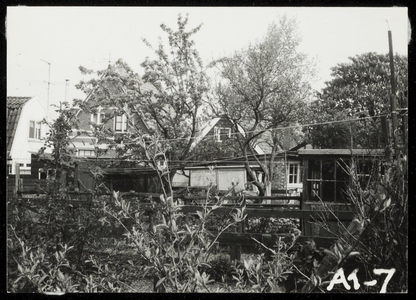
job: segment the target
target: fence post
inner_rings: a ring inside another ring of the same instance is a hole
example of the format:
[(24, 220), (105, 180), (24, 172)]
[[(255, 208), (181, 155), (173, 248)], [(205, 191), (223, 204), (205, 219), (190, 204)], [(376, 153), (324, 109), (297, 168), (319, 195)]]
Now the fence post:
[[(232, 244), (230, 247), (230, 257), (231, 261), (236, 260), (240, 260), (241, 258), (241, 244)], [(244, 221), (243, 221), (239, 223), (238, 222), (236, 229), (235, 227), (234, 232), (236, 232), (240, 234), (244, 232)]]
[[(271, 234), (262, 234), (262, 243), (267, 247), (271, 249), (272, 249), (272, 238)], [(272, 259), (271, 255), (272, 255), (271, 251), (267, 249), (266, 248), (265, 257), (266, 261), (271, 261)]]
[(20, 188), (19, 189), (20, 184), (20, 164), (16, 162), (15, 165), (15, 195), (17, 198)]
[[(301, 192), (300, 195), (299, 210), (302, 210), (303, 208), (303, 192)], [(304, 220), (305, 219), (301, 218), (299, 223), (301, 232), (303, 233), (304, 231)]]

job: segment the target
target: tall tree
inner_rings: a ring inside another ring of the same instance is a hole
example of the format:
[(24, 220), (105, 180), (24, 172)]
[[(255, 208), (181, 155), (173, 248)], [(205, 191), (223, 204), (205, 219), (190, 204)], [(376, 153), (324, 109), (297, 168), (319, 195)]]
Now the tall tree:
[[(174, 161), (176, 164), (170, 164), (170, 179), (177, 169), (184, 166), (180, 162), (185, 160), (189, 157), (192, 143), (197, 133), (198, 116), (202, 102), (209, 87), (209, 82), (204, 67), (192, 37), (200, 30), (201, 25), (193, 29), (187, 30), (188, 17), (183, 18), (179, 14), (177, 22), (178, 28), (174, 30), (164, 24), (159, 27), (167, 34), (168, 41), (166, 45), (161, 41), (155, 50), (147, 40), (143, 39), (147, 46), (154, 50), (155, 58), (151, 59), (147, 57), (141, 65), (145, 72), (142, 78), (133, 72), (127, 64), (120, 60), (106, 70), (98, 72), (99, 77), (79, 84), (79, 88), (89, 95), (89, 102), (79, 101), (78, 104), (87, 110), (95, 109), (99, 106), (115, 107), (114, 113), (110, 115), (109, 120), (118, 115), (126, 114), (129, 124), (130, 131), (122, 136), (123, 146), (117, 148), (124, 158), (145, 159), (150, 159), (144, 155), (143, 148), (152, 142), (143, 140), (145, 134), (157, 141), (158, 146), (153, 148), (156, 152), (163, 151), (169, 161)], [(133, 122), (135, 115), (139, 115), (142, 122)], [(105, 132), (104, 127), (97, 128), (98, 135)], [(91, 71), (81, 69), (85, 74)], [(110, 136), (115, 133), (107, 130)]]
[[(235, 133), (242, 132), (241, 127), (244, 133), (234, 135), (240, 150), (245, 158), (245, 166), (251, 181), (259, 188), (260, 195), (271, 194), (271, 180), (273, 176), (273, 167), (276, 154), (282, 143), (282, 134), (277, 130), (270, 130), (297, 122), (305, 106), (305, 102), (309, 95), (310, 88), (307, 79), (312, 72), (306, 56), (298, 51), (300, 40), (297, 31), (297, 25), (295, 20), (284, 17), (278, 23), (274, 23), (269, 26), (266, 35), (259, 41), (252, 44), (231, 56), (217, 60), (212, 64), (218, 68), (221, 78), (216, 90), (218, 97), (218, 106), (213, 108), (219, 114), (225, 113), (235, 125)], [(265, 163), (263, 159), (259, 160), (254, 150), (256, 143), (268, 138), (271, 148), (271, 159)], [(259, 180), (249, 163), (249, 154), (253, 154), (264, 174), (264, 183)]]
[[(317, 99), (310, 105), (310, 122), (338, 121), (347, 119), (364, 118), (360, 121), (314, 126), (307, 130), (310, 140), (314, 146), (325, 148), (348, 148), (352, 146), (356, 148), (375, 148), (380, 147), (381, 135), (381, 121), (377, 116), (390, 113), (390, 103), (389, 96), (391, 92), (389, 56), (373, 53), (366, 53), (350, 58), (350, 62), (339, 64), (332, 68), (332, 80), (326, 83), (326, 87), (317, 95)], [(398, 100), (407, 96), (408, 64), (405, 56), (395, 55), (394, 60), (396, 79), (397, 94)]]

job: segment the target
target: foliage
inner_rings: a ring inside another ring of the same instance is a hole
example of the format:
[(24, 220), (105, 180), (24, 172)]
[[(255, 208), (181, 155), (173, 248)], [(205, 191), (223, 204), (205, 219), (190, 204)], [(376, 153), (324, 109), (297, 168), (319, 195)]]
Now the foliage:
[[(73, 127), (77, 127), (77, 121), (75, 117), (74, 111), (69, 109), (69, 104), (65, 102), (60, 104), (60, 106), (57, 111), (59, 114), (58, 118), (51, 124), (46, 122), (46, 120), (43, 121), (50, 129), (45, 140), (44, 145), (39, 151), (39, 155), (41, 158), (46, 157), (47, 164), (46, 165), (46, 169), (50, 171), (51, 176), (47, 178), (49, 188), (48, 192), (50, 192), (54, 195), (59, 192), (64, 191), (65, 187), (63, 184), (65, 181), (65, 173), (73, 164), (71, 157), (75, 150), (70, 146), (72, 142), (71, 133)], [(45, 152), (47, 148), (51, 148), (51, 157), (49, 160)]]
[[(202, 266), (207, 265), (208, 259), (213, 250), (219, 236), (225, 231), (245, 219), (244, 206), (240, 209), (236, 208), (230, 215), (231, 219), (224, 223), (215, 235), (208, 230), (206, 225), (207, 221), (221, 205), (222, 199), (216, 196), (214, 205), (208, 207), (209, 195), (203, 204), (199, 206), (197, 213), (198, 219), (191, 223), (185, 222), (185, 217), (178, 202), (174, 200), (169, 178), (170, 172), (167, 164), (163, 164), (164, 167), (159, 167), (155, 169), (163, 185), (163, 193), (157, 201), (149, 203), (146, 208), (146, 204), (130, 202), (122, 198), (118, 193), (114, 192), (115, 210), (106, 205), (107, 218), (102, 218), (101, 222), (116, 222), (122, 225), (126, 232), (126, 236), (130, 245), (134, 246), (138, 255), (146, 262), (136, 267), (143, 276), (151, 276), (155, 278), (154, 285), (154, 291), (187, 292), (202, 289), (207, 290), (207, 285), (212, 281), (205, 271), (200, 272)], [(162, 149), (163, 145), (151, 136), (152, 143), (142, 144), (145, 149), (147, 157), (153, 161), (166, 158)], [(151, 216), (145, 217), (146, 209)], [(128, 221), (131, 226), (126, 225)]]
[(8, 241), (9, 255), (12, 256), (17, 268), (9, 269), (9, 277), (16, 278), (9, 285), (10, 292), (30, 292), (53, 293), (78, 292), (78, 284), (73, 283), (72, 277), (68, 273), (68, 268), (70, 271), (70, 266), (66, 254), (72, 247), (62, 247), (62, 251), (57, 251), (51, 254), (46, 248), (47, 246), (41, 243), (34, 247), (28, 246), (22, 239), (17, 236), (14, 228), (10, 225), (9, 230), (9, 236)]
[[(100, 181), (102, 175), (98, 167), (92, 174), (95, 181), (95, 189), (89, 192), (87, 196), (86, 207), (78, 208), (67, 202), (71, 201), (66, 184), (67, 174), (72, 172), (74, 164), (72, 157), (73, 151), (70, 147), (72, 125), (76, 124), (73, 119), (75, 111), (68, 109), (68, 105), (64, 104), (59, 109), (60, 114), (54, 124), (49, 124), (50, 130), (44, 146), (40, 151), (40, 157), (46, 160), (46, 169), (55, 171), (49, 174), (47, 181), (48, 187), (44, 199), (28, 200), (18, 198), (9, 200), (8, 205), (9, 212), (8, 219), (8, 233), (9, 241), (8, 245), (9, 289), (15, 291), (26, 288), (31, 291), (46, 292), (53, 292), (76, 291), (81, 284), (80, 282), (72, 286), (71, 279), (76, 269), (81, 270), (87, 253), (86, 249), (97, 243), (106, 229), (98, 221), (103, 213), (102, 206), (105, 199), (101, 198), (98, 206), (97, 193), (101, 187)], [(45, 153), (47, 147), (52, 148), (52, 154)], [(15, 286), (20, 279), (24, 285)]]
[[(355, 268), (359, 269), (360, 280), (368, 282), (374, 280), (378, 281), (373, 287), (361, 286), (360, 292), (378, 292), (382, 290), (384, 282), (377, 275), (374, 269), (395, 270), (394, 275), (388, 282), (387, 292), (406, 292), (408, 288), (407, 282), (408, 276), (408, 197), (407, 174), (407, 158), (384, 162), (382, 174), (378, 164), (373, 164), (373, 169), (370, 177), (359, 176), (358, 165), (355, 161), (348, 170), (352, 179), (347, 192), (356, 218), (346, 227), (340, 223), (340, 229), (335, 231), (329, 227), (324, 219), (317, 221), (318, 224), (338, 237), (337, 241), (331, 248), (324, 251), (326, 255), (320, 264), (321, 272), (316, 273), (314, 285), (321, 286), (325, 284), (323, 281), (331, 274), (340, 268), (345, 268), (352, 272)], [(324, 205), (325, 210), (332, 212), (330, 208)], [(326, 262), (326, 267), (322, 265)]]
[(285, 283), (288, 278), (293, 272), (295, 253), (289, 253), (290, 249), (293, 247), (295, 240), (289, 243), (284, 242), (280, 237), (276, 244), (276, 250), (269, 248), (262, 244), (262, 246), (272, 253), (272, 261), (266, 261), (264, 254), (258, 255), (256, 260), (254, 260), (250, 257), (242, 262), (244, 264), (235, 266), (235, 275), (232, 276), (236, 282), (236, 288), (241, 291), (281, 293), (286, 292)]
[(293, 231), (291, 230), (299, 229), (299, 219), (281, 218), (265, 218), (261, 217), (259, 218), (249, 218), (247, 222), (247, 229), (249, 232), (272, 233), (287, 233)]
[[(325, 148), (379, 148), (381, 141), (381, 121), (377, 116), (388, 113), (390, 109), (390, 98), (391, 90), (389, 56), (373, 53), (366, 53), (350, 58), (350, 62), (339, 64), (332, 68), (332, 80), (326, 83), (326, 87), (316, 95), (316, 99), (310, 106), (310, 122), (319, 123), (321, 122), (360, 118), (367, 118), (360, 121), (313, 126), (305, 129), (309, 137), (310, 142), (316, 147)], [(407, 57), (396, 55), (394, 58), (397, 96), (400, 99), (407, 98), (407, 90), (408, 70)]]
[[(77, 87), (89, 95), (88, 101), (77, 101), (78, 105), (86, 112), (92, 112), (101, 107), (106, 114), (102, 124), (95, 126), (95, 134), (100, 136), (101, 141), (111, 145), (123, 159), (133, 159), (149, 163), (141, 146), (137, 146), (137, 141), (145, 134), (157, 136), (164, 141), (164, 147), (167, 158), (172, 161), (171, 168), (172, 174), (184, 165), (179, 162), (189, 158), (191, 146), (197, 133), (197, 123), (200, 118), (202, 102), (210, 86), (201, 60), (192, 37), (200, 30), (201, 26), (187, 31), (188, 17), (182, 18), (179, 14), (177, 31), (162, 23), (161, 28), (167, 35), (168, 41), (166, 45), (161, 42), (157, 48), (153, 49), (147, 41), (143, 40), (155, 52), (155, 59), (146, 58), (142, 65), (145, 73), (142, 78), (133, 72), (131, 68), (124, 62), (120, 60), (105, 70), (97, 72), (98, 77), (87, 81), (82, 81)], [(124, 115), (127, 120), (127, 131), (121, 134), (115, 133), (111, 125), (115, 117)], [(108, 138), (116, 136), (115, 141)]]
[[(407, 290), (408, 266), (408, 197), (407, 170), (407, 158), (389, 161), (384, 164), (384, 176), (381, 178), (374, 176), (363, 184), (362, 180), (357, 176), (354, 169), (350, 170), (353, 176), (352, 186), (349, 190), (349, 195), (357, 214), (361, 219), (366, 221), (365, 229), (360, 238), (361, 243), (357, 243), (355, 251), (361, 253), (360, 258), (370, 271), (377, 266), (386, 269), (395, 268), (397, 275), (393, 277), (389, 284), (390, 291), (402, 292)], [(371, 272), (368, 276), (374, 276)]]
[(207, 262), (208, 265), (204, 265), (202, 266), (202, 270), (214, 280), (217, 282), (230, 282), (232, 278), (232, 274), (233, 270), (234, 270), (232, 261), (230, 259), (229, 255), (224, 254), (220, 254), (215, 256), (216, 257)]
[[(256, 159), (255, 145), (261, 140), (266, 140), (273, 155), (282, 148), (285, 133), (278, 130), (268, 130), (283, 126), (287, 126), (299, 121), (306, 106), (305, 101), (309, 96), (309, 86), (307, 79), (311, 72), (305, 55), (298, 52), (299, 38), (296, 32), (296, 22), (283, 17), (279, 24), (271, 24), (264, 38), (231, 56), (214, 61), (212, 65), (218, 68), (221, 78), (216, 88), (216, 93), (218, 100), (218, 107), (212, 107), (217, 114), (225, 113), (234, 125), (234, 137), (239, 148), (246, 161), (245, 165), (250, 178), (259, 189), (261, 195), (270, 194), (270, 182), (273, 177), (273, 156), (268, 164), (258, 159), (257, 162), (261, 167), (264, 174), (267, 187), (260, 182), (248, 164), (248, 155), (253, 154)], [(240, 134), (239, 125), (244, 132)]]

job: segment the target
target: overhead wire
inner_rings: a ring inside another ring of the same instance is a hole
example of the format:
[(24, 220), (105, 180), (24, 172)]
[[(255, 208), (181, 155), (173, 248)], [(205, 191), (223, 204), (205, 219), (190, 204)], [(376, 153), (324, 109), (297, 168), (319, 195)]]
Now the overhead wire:
[[(343, 123), (359, 121), (367, 119), (372, 119), (391, 115), (388, 113), (384, 113), (386, 114), (381, 114), (373, 116), (363, 117), (348, 119), (329, 121), (322, 122), (316, 123), (311, 123), (294, 125), (282, 127), (277, 127), (265, 129), (261, 129), (250, 131), (244, 131), (244, 134), (257, 133), (261, 132), (276, 131), (297, 128), (310, 127), (324, 125), (334, 124), (339, 123)], [(167, 142), (187, 140), (196, 140), (202, 138), (199, 136), (194, 137), (190, 137), (178, 138), (166, 139), (156, 140), (159, 142)], [(121, 145), (125, 145), (138, 144), (134, 142), (121, 143)], [(240, 132), (231, 132), (230, 135), (238, 135), (243, 134)]]
[[(262, 130), (248, 131), (244, 133), (257, 133), (263, 131), (267, 131), (284, 130), (293, 128), (308, 127), (332, 124), (351, 122), (360, 121), (360, 120), (369, 119), (379, 118), (385, 116), (389, 116), (390, 114), (387, 113), (374, 116), (364, 117), (349, 119), (338, 120), (315, 123), (303, 124), (272, 128), (266, 130)], [(230, 157), (218, 160), (168, 160), (169, 163), (173, 163), (182, 164), (186, 163), (205, 164), (215, 164), (225, 162), (238, 161), (238, 159), (246, 158), (244, 156), (240, 156), (238, 157)], [(93, 161), (94, 159), (107, 160), (112, 162), (116, 161), (131, 162), (141, 162), (146, 163), (153, 162), (153, 160), (145, 159), (118, 158), (106, 157), (86, 156), (80, 157), (75, 155), (75, 158), (80, 159), (85, 159)], [(159, 142), (170, 141), (170, 142), (180, 140), (190, 139), (188, 138), (178, 138), (176, 139), (167, 139), (159, 140)], [(120, 145), (138, 144), (133, 142), (131, 143), (124, 143)], [(19, 160), (27, 160), (27, 158), (13, 158)], [(241, 134), (240, 132), (229, 133), (233, 135)], [(200, 137), (194, 137), (195, 139)]]

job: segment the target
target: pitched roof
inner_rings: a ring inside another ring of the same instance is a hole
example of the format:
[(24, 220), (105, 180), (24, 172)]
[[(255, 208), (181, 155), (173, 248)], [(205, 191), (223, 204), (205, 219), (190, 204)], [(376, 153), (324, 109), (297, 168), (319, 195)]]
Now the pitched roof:
[[(111, 68), (114, 68), (114, 72), (115, 72), (121, 76), (125, 76), (129, 75), (126, 69), (126, 65), (122, 62), (119, 62), (119, 64), (110, 65), (109, 64), (107, 68), (100, 77), (100, 79), (105, 79), (110, 74)], [(154, 93), (158, 93), (158, 92), (155, 86), (149, 82), (142, 82), (140, 77), (135, 75), (140, 82), (141, 83), (139, 89), (146, 92), (148, 91), (152, 91)], [(83, 101), (84, 103), (89, 101), (89, 100), (99, 87), (101, 85), (97, 85), (94, 89), (92, 89), (85, 99)], [(77, 106), (76, 110), (77, 108), (76, 116), (83, 110)], [(111, 86), (112, 89), (115, 86)]]
[(11, 149), (14, 138), (16, 130), (20, 117), (22, 109), (25, 103), (29, 101), (33, 97), (7, 97), (7, 123), (6, 125), (7, 129), (6, 140), (7, 146), (7, 150), (8, 156)]
[[(211, 130), (222, 118), (223, 117), (217, 117), (208, 121), (202, 129), (201, 132), (195, 139), (191, 145), (191, 150), (195, 148), (204, 138)], [(263, 154), (265, 153), (263, 149), (256, 143), (254, 146), (254, 150), (259, 154)], [(245, 137), (245, 133), (243, 128), (238, 124), (237, 125), (238, 131)]]
[(331, 155), (338, 156), (382, 156), (384, 155), (384, 149), (299, 149), (298, 152), (299, 155), (314, 155), (312, 156), (318, 155), (327, 156)]

